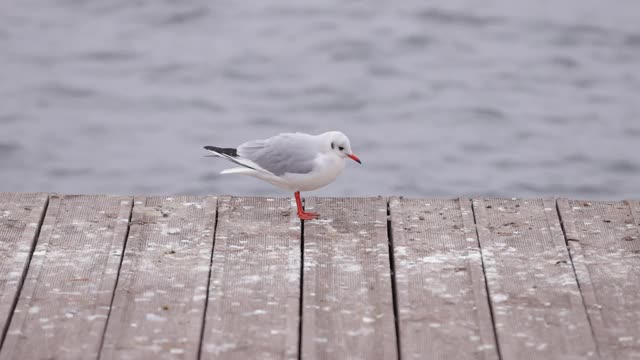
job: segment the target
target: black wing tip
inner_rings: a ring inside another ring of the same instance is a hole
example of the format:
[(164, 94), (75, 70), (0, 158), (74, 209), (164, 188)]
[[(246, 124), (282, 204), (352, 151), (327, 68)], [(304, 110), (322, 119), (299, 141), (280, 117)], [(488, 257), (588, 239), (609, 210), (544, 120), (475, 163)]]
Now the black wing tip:
[(203, 148), (207, 150), (226, 155), (234, 157), (238, 157), (237, 150), (238, 149), (232, 148), (223, 148), (211, 146), (204, 146)]

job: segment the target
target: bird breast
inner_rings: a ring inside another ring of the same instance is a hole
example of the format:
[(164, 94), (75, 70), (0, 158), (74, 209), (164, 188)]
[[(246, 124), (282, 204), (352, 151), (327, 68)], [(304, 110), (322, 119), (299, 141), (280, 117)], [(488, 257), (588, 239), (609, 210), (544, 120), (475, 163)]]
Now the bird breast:
[(345, 159), (331, 153), (329, 154), (320, 154), (315, 160), (315, 165), (313, 170), (306, 174), (287, 174), (286, 176), (288, 181), (299, 191), (311, 191), (325, 186), (334, 181), (343, 170), (345, 166)]

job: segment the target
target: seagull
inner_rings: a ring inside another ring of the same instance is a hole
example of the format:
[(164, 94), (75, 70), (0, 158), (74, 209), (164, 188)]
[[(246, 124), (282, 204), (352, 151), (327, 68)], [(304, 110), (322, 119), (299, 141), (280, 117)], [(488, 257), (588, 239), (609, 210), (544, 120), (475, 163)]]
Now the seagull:
[(319, 218), (319, 214), (303, 211), (300, 192), (315, 190), (333, 182), (345, 167), (345, 159), (349, 158), (361, 164), (361, 160), (352, 152), (350, 142), (346, 135), (338, 131), (331, 131), (316, 135), (301, 133), (283, 133), (264, 140), (257, 140), (245, 142), (236, 148), (224, 148), (212, 146), (203, 147), (212, 153), (211, 157), (222, 157), (240, 166), (224, 170), (220, 174), (238, 174), (249, 175), (268, 182), (280, 188), (294, 192), (297, 208), (297, 215), (302, 220), (310, 220)]

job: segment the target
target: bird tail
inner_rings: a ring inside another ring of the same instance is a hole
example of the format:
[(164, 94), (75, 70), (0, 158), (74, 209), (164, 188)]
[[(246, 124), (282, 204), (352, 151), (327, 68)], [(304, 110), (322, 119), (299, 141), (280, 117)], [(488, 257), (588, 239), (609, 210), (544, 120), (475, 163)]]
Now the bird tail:
[(237, 167), (235, 168), (226, 169), (220, 172), (220, 174), (252, 174), (256, 171), (246, 167)]
[[(265, 170), (251, 160), (240, 157), (237, 153), (237, 149), (231, 148), (223, 148), (211, 146), (204, 146), (205, 149), (212, 153), (214, 157), (221, 157), (226, 159), (230, 161), (247, 169), (266, 172)], [(229, 170), (228, 168), (229, 172), (224, 172), (228, 170), (222, 172), (223, 174), (234, 173), (239, 173), (238, 169), (243, 169), (241, 168), (234, 168)]]

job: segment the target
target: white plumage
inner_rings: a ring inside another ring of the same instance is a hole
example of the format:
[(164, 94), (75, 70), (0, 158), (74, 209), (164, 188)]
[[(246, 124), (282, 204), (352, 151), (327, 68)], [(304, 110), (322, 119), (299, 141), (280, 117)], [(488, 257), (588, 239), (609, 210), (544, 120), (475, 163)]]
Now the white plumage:
[(301, 133), (285, 133), (263, 140), (250, 141), (242, 144), (235, 149), (210, 146), (204, 147), (215, 156), (222, 157), (240, 166), (224, 170), (220, 174), (236, 174), (249, 175), (268, 182), (283, 189), (295, 192), (299, 217), (306, 220), (316, 218), (318, 214), (303, 212), (298, 192), (314, 190), (323, 187), (335, 180), (345, 167), (345, 159), (350, 158), (361, 163), (358, 157), (353, 154), (348, 137), (339, 131), (332, 131), (317, 135), (312, 135)]

